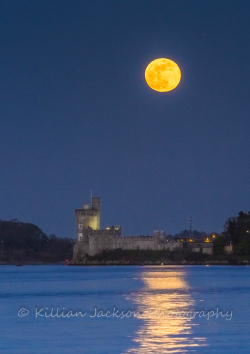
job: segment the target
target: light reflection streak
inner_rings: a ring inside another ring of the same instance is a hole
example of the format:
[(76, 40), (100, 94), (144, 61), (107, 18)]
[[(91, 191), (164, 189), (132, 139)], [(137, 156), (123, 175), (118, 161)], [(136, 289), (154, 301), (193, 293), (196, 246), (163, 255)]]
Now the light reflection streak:
[[(194, 307), (194, 302), (191, 298), (187, 282), (185, 281), (186, 273), (184, 268), (167, 266), (168, 267), (155, 267), (145, 268), (145, 272), (142, 272), (141, 278), (145, 286), (143, 290), (133, 295), (129, 300), (134, 302), (140, 312), (143, 323), (141, 327), (135, 334), (134, 342), (138, 345), (128, 350), (125, 353), (147, 354), (152, 353), (162, 354), (169, 353), (185, 353), (196, 352), (196, 348), (202, 346), (206, 345), (205, 338), (192, 337), (192, 327), (193, 323), (188, 314)], [(156, 309), (155, 311), (149, 309)], [(184, 317), (180, 316), (186, 314)]]

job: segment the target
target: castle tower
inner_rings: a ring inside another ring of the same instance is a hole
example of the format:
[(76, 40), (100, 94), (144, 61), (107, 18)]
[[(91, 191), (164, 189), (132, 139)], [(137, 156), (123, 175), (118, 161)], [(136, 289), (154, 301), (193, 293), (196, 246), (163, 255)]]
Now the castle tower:
[(89, 253), (89, 228), (92, 228), (94, 230), (100, 230), (100, 197), (91, 197), (91, 206), (84, 204), (82, 209), (75, 209), (76, 221), (76, 243), (74, 249), (74, 259), (78, 250), (83, 254)]

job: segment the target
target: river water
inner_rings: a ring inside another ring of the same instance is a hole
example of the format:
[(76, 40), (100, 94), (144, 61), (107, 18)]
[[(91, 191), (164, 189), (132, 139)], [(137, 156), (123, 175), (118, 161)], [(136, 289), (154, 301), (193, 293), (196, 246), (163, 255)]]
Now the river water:
[(1, 323), (0, 346), (0, 353), (9, 354), (47, 354), (96, 353), (100, 354), (139, 353), (160, 353), (250, 353), (250, 266), (93, 266), (78, 267), (54, 265), (24, 266), (20, 267), (3, 265), (0, 269), (0, 319)]

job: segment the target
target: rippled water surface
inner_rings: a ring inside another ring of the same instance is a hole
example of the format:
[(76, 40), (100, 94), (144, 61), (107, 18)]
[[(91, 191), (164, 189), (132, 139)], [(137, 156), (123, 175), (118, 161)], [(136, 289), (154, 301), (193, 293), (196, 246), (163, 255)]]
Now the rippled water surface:
[(64, 267), (59, 266), (0, 266), (0, 318), (1, 322), (0, 353), (13, 354), (24, 354), (117, 353), (158, 353), (250, 353), (250, 267), (215, 266), (114, 266)]

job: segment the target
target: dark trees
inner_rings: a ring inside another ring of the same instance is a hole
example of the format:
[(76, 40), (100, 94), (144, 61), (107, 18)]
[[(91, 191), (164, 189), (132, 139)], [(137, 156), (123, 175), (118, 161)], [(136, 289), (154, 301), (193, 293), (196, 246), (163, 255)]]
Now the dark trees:
[(230, 218), (229, 218), (225, 224), (225, 233), (226, 239), (228, 244), (232, 243), (234, 247), (234, 252), (239, 255), (245, 256), (250, 255), (250, 210), (248, 213), (244, 213), (243, 211), (239, 212), (238, 217)]
[(71, 259), (72, 257), (73, 240), (69, 239), (63, 239), (59, 238), (54, 235), (47, 236), (40, 228), (33, 224), (21, 222), (16, 219), (9, 221), (0, 221), (0, 231), (1, 261), (8, 262), (22, 261), (23, 262), (60, 262), (65, 260), (66, 258)]

